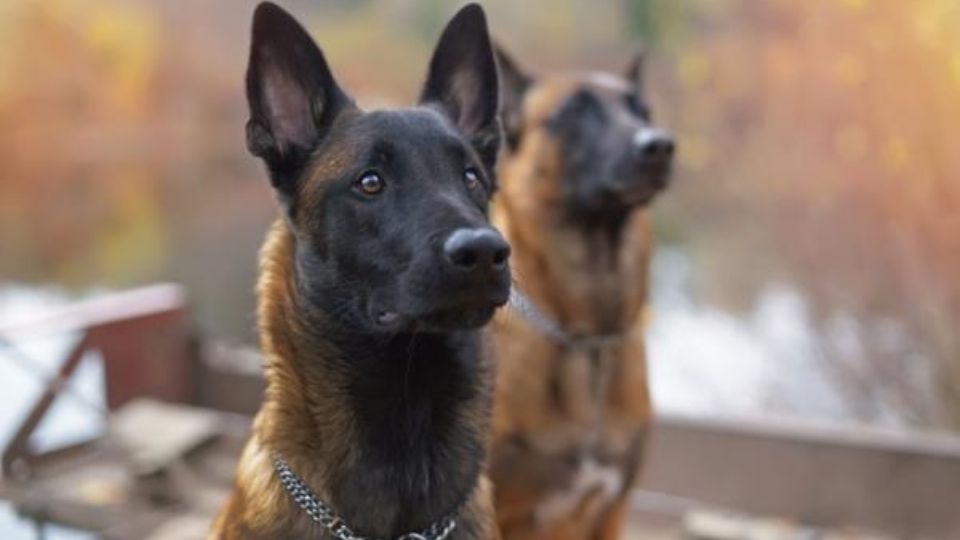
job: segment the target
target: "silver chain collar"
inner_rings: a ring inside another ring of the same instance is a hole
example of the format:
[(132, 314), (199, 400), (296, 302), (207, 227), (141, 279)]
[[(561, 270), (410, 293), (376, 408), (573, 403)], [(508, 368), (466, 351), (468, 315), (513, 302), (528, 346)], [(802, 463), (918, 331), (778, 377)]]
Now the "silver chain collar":
[(617, 343), (623, 339), (623, 334), (613, 334), (586, 336), (574, 335), (567, 333), (558, 322), (544, 313), (527, 297), (514, 286), (510, 291), (509, 307), (520, 315), (535, 329), (555, 343), (563, 347), (586, 349), (597, 349)]
[[(353, 532), (340, 516), (318, 498), (289, 467), (283, 460), (277, 457), (274, 461), (275, 470), (284, 488), (297, 504), (312, 520), (328, 530), (336, 540), (378, 540), (374, 538), (361, 536)], [(456, 522), (452, 514), (435, 522), (421, 532), (412, 532), (399, 536), (394, 540), (445, 540), (453, 531), (456, 527)]]

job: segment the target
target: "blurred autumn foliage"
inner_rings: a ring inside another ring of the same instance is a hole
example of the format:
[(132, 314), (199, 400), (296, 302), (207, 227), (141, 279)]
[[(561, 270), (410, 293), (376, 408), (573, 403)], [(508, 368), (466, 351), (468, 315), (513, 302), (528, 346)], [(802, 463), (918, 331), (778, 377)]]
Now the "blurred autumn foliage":
[(684, 175), (665, 211), (684, 228), (683, 241), (694, 244), (714, 302), (741, 303), (770, 280), (783, 280), (801, 287), (821, 329), (824, 365), (857, 399), (866, 418), (885, 415), (881, 407), (893, 405), (902, 416), (918, 424), (960, 425), (960, 154), (955, 147), (960, 129), (960, 4), (949, 0), (847, 0), (816, 2), (780, 0), (764, 2), (688, 2), (682, 32), (668, 49), (672, 60), (661, 93), (669, 100), (669, 125), (680, 132)]
[[(732, 311), (746, 310), (769, 283), (786, 282), (803, 292), (822, 338), (819, 361), (863, 406), (863, 419), (882, 416), (891, 402), (911, 424), (960, 427), (960, 153), (954, 147), (960, 136), (960, 5), (954, 0), (736, 0), (492, 1), (485, 2), (494, 32), (531, 72), (566, 68), (621, 69), (641, 41), (651, 49), (649, 89), (657, 123), (677, 133), (681, 157), (673, 189), (656, 205), (659, 241), (683, 246), (695, 263), (698, 293), (705, 301)], [(2, 278), (37, 283), (118, 287), (160, 279), (182, 280), (192, 288), (204, 325), (220, 335), (250, 337), (255, 251), (275, 206), (258, 164), (244, 152), (242, 74), (245, 67), (252, 0), (205, 0), (187, 3), (138, 0), (6, 0), (0, 7), (0, 120), (0, 247)], [(282, 3), (306, 22), (323, 47), (340, 79), (365, 105), (407, 102), (414, 96), (437, 32), (458, 2), (451, 0), (293, 0)]]

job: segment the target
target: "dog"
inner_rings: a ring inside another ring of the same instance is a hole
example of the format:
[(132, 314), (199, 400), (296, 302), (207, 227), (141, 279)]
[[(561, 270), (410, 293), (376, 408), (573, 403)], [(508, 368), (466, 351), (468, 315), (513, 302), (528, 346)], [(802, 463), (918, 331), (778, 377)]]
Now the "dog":
[(630, 491), (639, 476), (651, 407), (646, 375), (643, 333), (651, 239), (647, 205), (667, 186), (675, 145), (668, 133), (653, 127), (642, 91), (642, 55), (633, 60), (623, 76), (603, 72), (531, 78), (502, 50), (498, 51), (506, 144), (499, 166), (500, 188), (494, 207), (494, 222), (513, 246), (514, 295), (509, 308), (496, 316), (492, 330), (497, 367), (491, 467), (497, 519), (506, 540), (555, 540), (612, 539), (620, 537)]
[(281, 211), (261, 251), (258, 286), (258, 322), (265, 363), (266, 393), (236, 471), (234, 489), (213, 524), (209, 539), (380, 538), (471, 540), (497, 538), (490, 483), (485, 474), (494, 372), (482, 349), (481, 329), (508, 300), (510, 291), (509, 244), (488, 222), (488, 202), (496, 186), (495, 163), (501, 138), (496, 64), (482, 8), (472, 3), (451, 19), (436, 45), (417, 107), (364, 112), (338, 85), (319, 48), (292, 16), (273, 4), (263, 3), (255, 10), (247, 82), (250, 117), (247, 127), (247, 148), (264, 162)]

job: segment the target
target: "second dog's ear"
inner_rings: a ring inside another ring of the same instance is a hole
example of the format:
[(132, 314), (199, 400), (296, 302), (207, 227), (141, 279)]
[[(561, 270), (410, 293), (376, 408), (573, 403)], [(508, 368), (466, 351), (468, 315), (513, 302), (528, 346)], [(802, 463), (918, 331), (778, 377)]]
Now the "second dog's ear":
[(632, 89), (632, 93), (628, 97), (628, 105), (634, 113), (647, 123), (651, 122), (650, 111), (646, 104), (645, 93), (645, 69), (646, 53), (642, 48), (634, 56), (631, 60), (626, 69), (623, 76)]
[(644, 97), (645, 89), (644, 72), (645, 68), (646, 54), (645, 50), (640, 49), (630, 61), (624, 74), (626, 81), (635, 87), (637, 96), (640, 98)]
[(506, 137), (507, 146), (514, 151), (519, 144), (523, 128), (523, 102), (525, 94), (533, 83), (533, 79), (519, 68), (510, 55), (500, 46), (496, 44), (495, 52), (499, 69), (500, 93), (500, 113)]
[(496, 65), (488, 33), (485, 14), (478, 4), (468, 4), (453, 17), (441, 35), (431, 60), (426, 81), (420, 96), (420, 103), (438, 105), (441, 109), (471, 141), (487, 166), (492, 169), (499, 147), (500, 131), (497, 119), (498, 105), (498, 86)]
[(336, 83), (319, 48), (299, 23), (285, 11), (272, 3), (264, 2), (258, 6), (254, 14), (251, 51), (246, 78), (246, 87), (250, 113), (247, 129), (247, 144), (250, 151), (266, 161), (275, 187), (279, 189), (290, 188), (288, 184), (304, 164), (309, 154), (317, 145), (337, 114), (353, 103)]

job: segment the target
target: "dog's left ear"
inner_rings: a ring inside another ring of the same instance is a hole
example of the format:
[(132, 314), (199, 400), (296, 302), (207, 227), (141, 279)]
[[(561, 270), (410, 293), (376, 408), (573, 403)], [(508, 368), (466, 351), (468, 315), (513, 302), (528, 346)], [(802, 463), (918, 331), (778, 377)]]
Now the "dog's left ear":
[(646, 51), (643, 49), (638, 50), (630, 61), (624, 73), (624, 77), (628, 83), (632, 84), (636, 90), (636, 95), (641, 98), (645, 95), (645, 84), (644, 77), (646, 58)]
[(645, 75), (646, 51), (641, 48), (634, 56), (629, 63), (623, 77), (631, 86), (633, 90), (632, 94), (629, 98), (629, 104), (636, 114), (646, 121), (650, 122), (650, 111), (646, 104), (645, 93), (646, 93), (645, 82)]
[(516, 150), (519, 144), (523, 129), (523, 103), (525, 95), (534, 82), (533, 78), (519, 68), (516, 62), (498, 43), (495, 47), (495, 52), (499, 69), (500, 91), (500, 113), (506, 138), (507, 145), (510, 150)]
[(294, 181), (316, 147), (340, 113), (353, 106), (352, 100), (339, 88), (321, 51), (307, 32), (290, 14), (271, 2), (263, 2), (256, 8), (253, 19), (252, 38), (246, 81), (250, 118), (247, 124), (247, 142), (249, 150), (267, 163), (273, 185), (281, 193), (289, 197), (295, 190)]
[(420, 96), (420, 103), (436, 105), (448, 116), (471, 142), (489, 171), (493, 171), (500, 142), (500, 129), (498, 119), (498, 88), (497, 69), (483, 9), (478, 4), (468, 4), (454, 16), (443, 31), (430, 62), (427, 78)]

